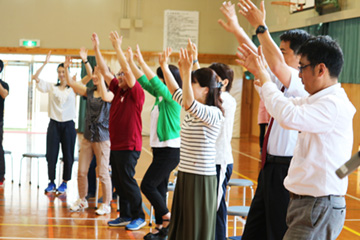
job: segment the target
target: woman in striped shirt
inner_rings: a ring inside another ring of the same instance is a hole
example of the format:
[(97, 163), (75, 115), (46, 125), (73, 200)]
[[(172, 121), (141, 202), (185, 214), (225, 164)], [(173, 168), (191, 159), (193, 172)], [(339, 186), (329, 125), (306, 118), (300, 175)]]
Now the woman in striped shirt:
[(214, 71), (208, 68), (202, 68), (193, 72), (191, 71), (193, 62), (192, 56), (188, 54), (187, 50), (181, 49), (180, 55), (179, 66), (183, 82), (183, 90), (180, 89), (169, 73), (167, 65), (167, 60), (171, 53), (171, 49), (168, 48), (161, 58), (161, 65), (169, 90), (173, 95), (173, 99), (183, 106), (187, 114), (182, 124), (181, 131), (180, 160), (177, 184), (175, 189), (169, 233), (169, 240), (176, 239), (192, 239), (211, 240), (215, 239), (216, 209), (216, 189), (217, 185), (215, 161), (216, 150), (215, 149), (215, 144), (223, 118), (223, 114), (221, 105), (220, 90), (221, 85), (218, 81), (218, 77)]

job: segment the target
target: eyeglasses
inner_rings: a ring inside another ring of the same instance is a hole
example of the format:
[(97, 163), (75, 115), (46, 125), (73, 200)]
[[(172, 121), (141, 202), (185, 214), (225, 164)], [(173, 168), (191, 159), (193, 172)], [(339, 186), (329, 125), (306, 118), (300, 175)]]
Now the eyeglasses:
[(311, 64), (306, 64), (308, 65), (300, 66), (298, 68), (300, 73), (302, 73), (303, 69), (304, 69), (309, 66), (311, 66)]

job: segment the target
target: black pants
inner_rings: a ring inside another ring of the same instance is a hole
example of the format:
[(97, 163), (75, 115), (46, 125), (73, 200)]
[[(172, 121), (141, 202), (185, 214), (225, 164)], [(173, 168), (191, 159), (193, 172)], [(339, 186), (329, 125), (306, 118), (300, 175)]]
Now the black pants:
[(89, 167), (88, 176), (87, 174), (88, 180), (88, 196), (92, 196), (91, 195), (95, 196), (96, 192), (96, 165), (97, 167), (96, 160), (96, 156), (94, 155), (90, 165)]
[(144, 213), (142, 209), (142, 199), (139, 187), (134, 177), (135, 173), (135, 168), (138, 159), (140, 155), (140, 151), (132, 151), (128, 150), (120, 151), (115, 151), (111, 150), (110, 155), (110, 162), (112, 169), (112, 180), (115, 187), (116, 192), (120, 198), (120, 217), (125, 218), (130, 218), (133, 220), (139, 218), (145, 219)]
[(260, 148), (262, 151), (262, 148), (263, 144), (266, 131), (266, 126), (269, 124), (267, 123), (261, 123), (260, 125), (259, 123), (260, 129), (259, 140)]
[(0, 121), (0, 181), (4, 178), (5, 174), (5, 159), (3, 145), (3, 123), (4, 122)]
[[(227, 224), (226, 226), (227, 213), (226, 198), (225, 200), (226, 192), (226, 188), (229, 181), (231, 177), (233, 169), (233, 164), (228, 164), (226, 169), (226, 173), (224, 181), (222, 184), (223, 193), (219, 207), (217, 211), (216, 221), (216, 225), (215, 240), (225, 240), (226, 238)], [(221, 165), (216, 165), (217, 177), (218, 186), (217, 189), (219, 188), (219, 183), (220, 171)]]
[(153, 148), (153, 160), (147, 171), (144, 176), (141, 185), (141, 189), (144, 194), (148, 199), (153, 206), (155, 210), (155, 214), (156, 224), (162, 224), (162, 216), (168, 213), (169, 211), (166, 204), (166, 196), (168, 184), (169, 176), (172, 170), (175, 169), (179, 162), (180, 158), (180, 148), (172, 148), (166, 147), (164, 148)]
[(76, 136), (75, 124), (74, 121), (60, 122), (50, 119), (50, 120), (47, 132), (47, 143), (46, 157), (48, 164), (48, 175), (50, 181), (54, 181), (56, 174), (56, 164), (58, 159), (59, 147), (60, 142), (63, 156), (64, 167), (63, 174), (63, 180), (67, 181), (71, 180), (71, 176), (74, 159), (74, 151)]
[[(284, 179), (287, 175), (291, 157), (288, 157), (288, 164), (271, 162), (267, 161), (263, 169), (260, 171), (258, 179), (258, 185), (253, 199), (251, 205), (249, 214), (247, 218), (242, 240), (282, 240), (287, 229), (286, 220), (286, 216), (289, 199), (289, 193), (285, 188), (283, 184)], [(281, 157), (280, 161), (284, 161), (285, 157)]]

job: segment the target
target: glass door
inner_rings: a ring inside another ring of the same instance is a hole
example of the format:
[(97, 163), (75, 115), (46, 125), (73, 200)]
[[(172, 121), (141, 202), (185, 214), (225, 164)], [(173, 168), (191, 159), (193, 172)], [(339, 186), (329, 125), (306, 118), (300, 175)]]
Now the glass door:
[(28, 126), (28, 114), (29, 100), (28, 96), (30, 80), (30, 63), (24, 62), (9, 61), (4, 69), (3, 79), (9, 86), (9, 95), (5, 98), (4, 119), (4, 128), (12, 130), (27, 130)]

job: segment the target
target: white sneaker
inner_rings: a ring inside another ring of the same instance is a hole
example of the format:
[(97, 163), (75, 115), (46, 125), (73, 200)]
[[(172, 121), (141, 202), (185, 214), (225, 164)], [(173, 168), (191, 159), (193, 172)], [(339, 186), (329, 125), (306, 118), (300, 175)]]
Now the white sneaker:
[(77, 202), (76, 200), (74, 204), (73, 202), (73, 204), (70, 208), (71, 211), (76, 212), (81, 210), (85, 210), (83, 209), (88, 208), (88, 204), (87, 200), (78, 199)]
[(100, 206), (95, 212), (97, 215), (103, 215), (111, 213), (111, 209), (110, 205), (102, 204)]

